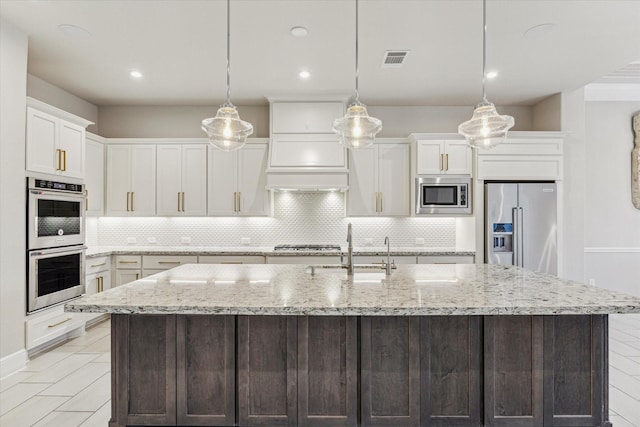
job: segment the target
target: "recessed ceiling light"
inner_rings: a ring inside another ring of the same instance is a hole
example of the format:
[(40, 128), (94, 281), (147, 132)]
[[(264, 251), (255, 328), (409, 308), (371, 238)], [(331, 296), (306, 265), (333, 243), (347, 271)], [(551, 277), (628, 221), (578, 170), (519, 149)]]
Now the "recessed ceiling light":
[(542, 36), (549, 33), (555, 29), (556, 25), (555, 23), (543, 23), (538, 25), (531, 27), (525, 31), (524, 36), (527, 38), (534, 38)]
[(302, 79), (308, 79), (310, 76), (311, 75), (309, 71), (304, 70), (299, 72), (299, 77)]
[(297, 26), (292, 28), (291, 27), (290, 33), (295, 37), (306, 37), (308, 33), (307, 29), (305, 27)]
[(140, 71), (136, 70), (133, 70), (129, 72), (130, 77), (131, 77), (135, 79), (139, 79), (143, 77), (143, 75)]
[(61, 24), (56, 28), (65, 35), (69, 37), (80, 38), (88, 38), (92, 36), (90, 32), (84, 28), (75, 25), (69, 24)]
[(497, 77), (498, 76), (498, 72), (496, 71), (490, 71), (486, 73), (486, 78), (491, 79), (493, 79)]

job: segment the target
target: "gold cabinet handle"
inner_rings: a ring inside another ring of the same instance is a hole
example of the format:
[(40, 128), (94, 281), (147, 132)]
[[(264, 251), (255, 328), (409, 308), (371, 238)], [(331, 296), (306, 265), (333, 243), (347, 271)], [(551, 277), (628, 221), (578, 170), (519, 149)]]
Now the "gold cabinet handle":
[(158, 264), (180, 264), (180, 261), (159, 261)]
[(180, 193), (182, 194), (182, 201), (181, 199), (182, 205), (182, 212), (185, 212), (185, 194), (184, 192)]
[(58, 322), (57, 322), (53, 324), (48, 325), (48, 328), (52, 328), (58, 326), (71, 320), (72, 320), (72, 317), (70, 317)]
[(134, 204), (134, 192), (131, 192), (131, 210), (132, 212), (135, 211)]
[(242, 264), (242, 262), (240, 261), (221, 261), (220, 264)]
[(61, 170), (61, 160), (62, 150), (56, 148), (57, 160), (56, 170)]
[(442, 154), (440, 154), (440, 170), (444, 170), (444, 155)]
[(62, 171), (66, 171), (66, 167), (67, 159), (66, 150), (62, 150), (63, 156), (63, 164)]
[(93, 268), (105, 265), (107, 264), (105, 261), (104, 263), (92, 265), (89, 267)]
[(139, 262), (137, 261), (128, 261), (122, 260), (117, 262), (120, 264), (136, 264)]
[(380, 213), (384, 212), (383, 211), (383, 192), (380, 192)]
[(236, 193), (238, 194), (238, 212), (241, 212), (241, 192)]
[(88, 190), (85, 189), (85, 211), (88, 211), (89, 207), (88, 194)]
[(135, 277), (137, 278), (134, 280), (139, 280), (140, 273), (136, 273)]
[(233, 195), (233, 201), (234, 205), (233, 210), (235, 212), (237, 212), (237, 192), (234, 192)]
[(127, 192), (126, 195), (126, 211), (129, 212), (130, 210), (129, 200), (130, 192)]
[(180, 204), (180, 192), (177, 192), (177, 211), (179, 212), (181, 211)]
[(445, 170), (448, 171), (449, 167), (448, 168), (449, 164), (449, 158), (448, 153), (444, 156), (446, 156), (446, 166)]
[(104, 288), (103, 287), (103, 278), (101, 277), (97, 277), (97, 293), (103, 292)]

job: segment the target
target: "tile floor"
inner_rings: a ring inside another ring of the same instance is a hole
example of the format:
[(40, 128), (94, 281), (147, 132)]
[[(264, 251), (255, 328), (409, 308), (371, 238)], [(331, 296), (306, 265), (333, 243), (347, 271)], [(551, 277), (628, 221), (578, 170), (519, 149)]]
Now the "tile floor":
[[(106, 321), (90, 329), (86, 334), (32, 359), (26, 369), (0, 381), (0, 427), (44, 426), (55, 427), (97, 426), (106, 427), (110, 416), (110, 323)], [(640, 315), (611, 315), (610, 323), (610, 417), (614, 427), (640, 427)]]

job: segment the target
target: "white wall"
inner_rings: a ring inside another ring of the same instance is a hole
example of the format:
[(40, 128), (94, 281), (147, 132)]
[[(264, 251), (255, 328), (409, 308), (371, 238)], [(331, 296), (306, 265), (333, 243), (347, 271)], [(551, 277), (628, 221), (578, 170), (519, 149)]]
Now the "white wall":
[(561, 116), (562, 97), (561, 94), (557, 94), (548, 97), (533, 106), (532, 115), (532, 130), (537, 131), (558, 131), (562, 129)]
[(98, 107), (66, 91), (43, 80), (28, 73), (27, 78), (27, 95), (31, 97), (88, 120), (92, 121), (95, 125), (91, 125), (86, 129), (94, 133), (98, 133), (99, 129), (98, 116)]
[[(190, 106), (106, 106), (99, 108), (99, 135), (110, 138), (177, 137), (191, 138), (206, 136), (200, 127), (202, 120), (215, 114), (218, 107)], [(413, 132), (456, 132), (459, 124), (471, 118), (474, 106), (452, 107), (386, 106), (368, 106), (369, 114), (382, 120), (384, 128), (377, 137), (406, 137)], [(251, 137), (269, 137), (269, 106), (238, 106), (240, 117), (254, 125), (254, 133)], [(514, 116), (516, 124), (513, 130), (532, 130), (532, 107), (498, 107), (500, 113)]]
[(26, 298), (26, 273), (25, 261), (26, 257), (25, 220), (24, 210), (26, 194), (25, 189), (25, 138), (26, 80), (28, 40), (26, 34), (6, 21), (0, 18), (0, 130), (0, 239), (0, 358), (2, 362), (0, 369), (0, 377), (17, 368), (26, 360), (24, 329)]
[(640, 100), (636, 101), (614, 102), (595, 101), (586, 103), (586, 167), (583, 174), (587, 190), (585, 196), (585, 280), (593, 279), (596, 285), (640, 296), (640, 210), (634, 207), (631, 200), (631, 151), (633, 147), (632, 115), (640, 110)]

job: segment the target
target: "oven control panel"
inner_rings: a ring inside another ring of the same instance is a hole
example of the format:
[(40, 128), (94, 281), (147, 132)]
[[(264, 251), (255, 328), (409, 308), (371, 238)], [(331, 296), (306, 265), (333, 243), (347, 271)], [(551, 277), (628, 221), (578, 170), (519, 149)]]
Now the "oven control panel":
[(57, 191), (62, 191), (74, 193), (83, 193), (83, 184), (76, 184), (60, 182), (39, 179), (29, 178), (29, 188), (36, 189), (52, 190)]

